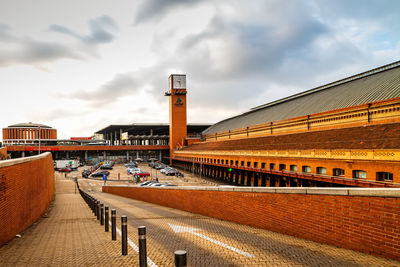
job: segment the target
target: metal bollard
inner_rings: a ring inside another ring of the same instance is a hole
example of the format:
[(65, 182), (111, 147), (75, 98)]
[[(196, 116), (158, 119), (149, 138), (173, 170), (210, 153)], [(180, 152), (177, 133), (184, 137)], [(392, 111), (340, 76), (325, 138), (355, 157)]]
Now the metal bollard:
[(109, 207), (107, 206), (105, 206), (105, 223), (104, 221), (105, 228), (105, 232), (109, 232)]
[(104, 225), (104, 205), (102, 202), (100, 205), (100, 225)]
[(97, 201), (97, 208), (96, 206), (97, 210), (97, 220), (100, 220), (100, 201)]
[(122, 243), (122, 255), (126, 255), (128, 254), (127, 251), (127, 217), (128, 216), (125, 215), (121, 216), (121, 229), (122, 235), (121, 233)]
[(94, 215), (96, 216), (95, 203), (95, 199), (93, 198), (91, 198), (91, 208)]
[(182, 267), (187, 266), (186, 255), (187, 254), (186, 251), (182, 250), (178, 250), (174, 252), (175, 256), (175, 266), (178, 267)]
[(112, 240), (116, 240), (116, 211), (117, 210), (113, 209), (111, 211), (111, 220), (112, 236)]
[(95, 203), (94, 198), (91, 198), (90, 200), (90, 204), (93, 214), (96, 215), (95, 213), (95, 209), (94, 204)]
[(94, 210), (94, 214), (97, 218), (97, 200), (94, 200), (93, 205)]
[(144, 226), (139, 226), (138, 228), (138, 232), (139, 254), (139, 266), (142, 267), (146, 267), (147, 265), (147, 258), (146, 239), (146, 227)]

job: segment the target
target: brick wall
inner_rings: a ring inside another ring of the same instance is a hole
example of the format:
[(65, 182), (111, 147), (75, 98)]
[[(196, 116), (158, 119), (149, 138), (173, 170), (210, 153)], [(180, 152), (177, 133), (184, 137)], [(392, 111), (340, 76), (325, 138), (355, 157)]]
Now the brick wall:
[[(345, 189), (320, 189), (320, 193), (315, 194), (319, 189), (283, 189), (259, 188), (253, 189), (261, 192), (237, 192), (224, 187), (224, 191), (206, 190), (189, 190), (108, 186), (103, 188), (103, 192), (111, 193), (131, 198), (221, 219), (265, 229), (336, 246), (359, 251), (365, 253), (400, 260), (400, 191), (396, 189)], [(392, 196), (376, 196), (378, 192), (389, 192)], [(249, 187), (242, 190), (254, 190)], [(293, 191), (301, 193), (292, 194)]]
[(38, 156), (16, 159), (0, 162), (0, 246), (11, 239), (17, 234), (21, 232), (27, 228), (40, 218), (48, 208), (54, 193), (54, 172), (52, 158), (50, 153), (45, 153)]
[(0, 160), (4, 160), (7, 159), (7, 149), (6, 147), (2, 147), (1, 149), (0, 147)]

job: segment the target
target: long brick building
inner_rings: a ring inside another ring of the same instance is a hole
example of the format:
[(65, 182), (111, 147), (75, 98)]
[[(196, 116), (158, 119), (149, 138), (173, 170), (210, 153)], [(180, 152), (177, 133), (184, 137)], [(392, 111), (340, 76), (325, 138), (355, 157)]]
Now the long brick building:
[[(203, 141), (187, 146), (176, 146), (171, 148), (171, 161), (175, 165), (215, 179), (222, 179), (237, 185), (260, 186), (341, 186), (384, 187), (400, 187), (400, 61), (374, 69), (254, 108), (247, 112), (214, 124), (203, 132)], [(170, 111), (175, 112), (176, 106), (170, 102)], [(175, 90), (172, 86), (169, 95), (173, 96)], [(184, 121), (178, 121), (180, 126)]]

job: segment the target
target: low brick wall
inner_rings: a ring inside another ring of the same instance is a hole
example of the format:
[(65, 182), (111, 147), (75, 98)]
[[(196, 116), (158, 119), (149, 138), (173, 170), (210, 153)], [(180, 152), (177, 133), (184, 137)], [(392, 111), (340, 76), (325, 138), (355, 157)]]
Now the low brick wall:
[(37, 156), (0, 161), (0, 246), (11, 239), (17, 234), (21, 232), (30, 226), (42, 216), (48, 208), (54, 193), (54, 173), (52, 157), (48, 152)]
[(265, 229), (302, 238), (349, 249), (360, 251), (364, 253), (400, 260), (400, 189), (373, 189), (303, 188), (271, 188), (209, 187), (145, 188), (130, 186), (105, 186), (102, 191), (122, 196), (221, 219)]
[(7, 159), (7, 149), (6, 147), (2, 147), (1, 149), (0, 147), (0, 160), (4, 160)]

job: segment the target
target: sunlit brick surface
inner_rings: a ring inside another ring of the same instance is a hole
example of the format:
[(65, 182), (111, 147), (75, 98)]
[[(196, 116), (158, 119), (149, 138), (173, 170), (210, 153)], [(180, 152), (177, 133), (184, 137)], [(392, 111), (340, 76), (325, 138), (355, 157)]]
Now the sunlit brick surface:
[(310, 240), (356, 250), (369, 254), (378, 255), (395, 259), (400, 259), (400, 227), (398, 223), (400, 219), (400, 197), (349, 196), (341, 195), (296, 194), (292, 192), (280, 193), (265, 193), (203, 190), (199, 188), (195, 190), (164, 189), (156, 188), (124, 187), (103, 187), (103, 191), (131, 198), (187, 211), (212, 217), (266, 229)]
[(0, 245), (14, 237), (18, 232), (22, 231), (38, 220), (48, 207), (53, 197), (54, 187), (54, 175), (53, 164), (51, 154), (47, 154), (33, 160), (25, 159), (28, 161), (8, 166), (3, 166), (13, 161), (4, 161), (0, 167)]

